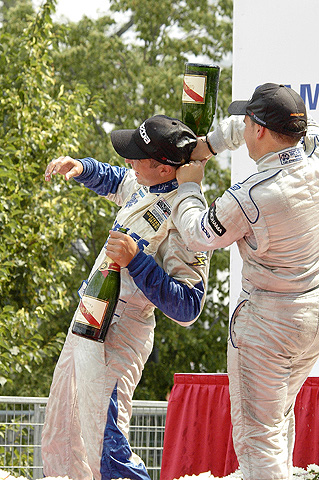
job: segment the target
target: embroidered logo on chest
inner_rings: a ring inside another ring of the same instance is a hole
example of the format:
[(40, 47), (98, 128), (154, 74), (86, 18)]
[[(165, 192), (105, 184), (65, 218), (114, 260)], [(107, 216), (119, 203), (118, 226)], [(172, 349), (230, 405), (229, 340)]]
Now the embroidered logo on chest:
[(133, 193), (131, 197), (126, 203), (124, 208), (128, 208), (136, 204), (139, 200), (139, 199), (144, 197), (146, 193), (146, 192), (143, 187), (138, 190), (138, 192)]
[(171, 207), (169, 203), (162, 197), (142, 216), (151, 226), (156, 232), (163, 223), (170, 215), (171, 213)]

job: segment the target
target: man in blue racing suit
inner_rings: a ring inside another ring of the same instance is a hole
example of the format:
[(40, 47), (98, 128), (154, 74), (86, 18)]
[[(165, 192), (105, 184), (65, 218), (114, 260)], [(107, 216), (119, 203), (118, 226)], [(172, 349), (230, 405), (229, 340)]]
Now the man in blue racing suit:
[[(121, 206), (108, 239), (93, 267), (90, 277), (104, 260), (106, 254), (121, 266), (121, 288), (119, 302), (105, 341), (101, 344), (72, 334), (70, 329), (54, 373), (42, 436), (42, 452), (45, 476), (68, 476), (75, 480), (108, 480), (120, 478), (149, 479), (144, 463), (131, 450), (128, 441), (129, 422), (131, 418), (133, 393), (141, 377), (143, 368), (152, 349), (155, 323), (154, 310), (157, 306), (164, 314), (183, 326), (191, 325), (199, 315), (203, 307), (209, 263), (206, 253), (188, 250), (171, 219), (171, 206), (177, 191), (176, 167), (188, 162), (198, 140), (193, 132), (180, 121), (157, 114), (144, 122), (135, 130), (112, 131), (111, 138), (114, 148), (132, 168), (117, 167), (101, 163), (91, 158), (77, 159), (61, 157), (49, 163), (45, 176), (47, 182), (53, 174), (61, 173), (68, 180), (72, 178), (99, 194)], [(117, 231), (121, 226), (127, 230), (127, 235)]]

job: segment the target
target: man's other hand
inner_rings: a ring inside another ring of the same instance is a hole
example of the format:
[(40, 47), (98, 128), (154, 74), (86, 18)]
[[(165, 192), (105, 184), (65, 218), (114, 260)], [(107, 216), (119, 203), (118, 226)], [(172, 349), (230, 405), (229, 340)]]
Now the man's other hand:
[(194, 182), (200, 184), (203, 178), (204, 174), (204, 169), (205, 161), (202, 162), (197, 160), (198, 161), (192, 161), (188, 164), (183, 165), (176, 170), (176, 178), (179, 185), (183, 183), (190, 182)]
[(68, 156), (62, 156), (58, 158), (51, 161), (48, 165), (45, 172), (45, 180), (50, 182), (52, 175), (56, 175), (58, 173), (64, 175), (66, 180), (68, 180), (76, 176), (79, 176), (83, 171), (83, 166), (81, 162)]

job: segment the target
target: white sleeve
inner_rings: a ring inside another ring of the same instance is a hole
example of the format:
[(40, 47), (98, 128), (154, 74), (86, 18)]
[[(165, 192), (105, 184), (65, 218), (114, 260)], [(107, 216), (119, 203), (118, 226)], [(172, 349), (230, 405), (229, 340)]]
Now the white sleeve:
[(208, 140), (213, 149), (216, 153), (220, 153), (226, 150), (234, 150), (238, 148), (245, 143), (244, 138), (245, 123), (244, 122), (244, 116), (232, 115), (224, 120), (218, 125), (216, 129), (208, 134)]
[(188, 248), (195, 250), (210, 251), (228, 246), (240, 239), (251, 234), (251, 230), (246, 219), (237, 203), (227, 191), (207, 208), (204, 196), (201, 192), (198, 184), (190, 182), (179, 185), (177, 196), (174, 200), (172, 211), (172, 218)]
[(314, 155), (318, 157), (319, 159), (319, 126), (317, 122), (310, 116), (308, 115), (307, 129), (307, 133), (305, 137), (301, 140), (301, 143), (304, 149), (307, 156), (311, 156)]

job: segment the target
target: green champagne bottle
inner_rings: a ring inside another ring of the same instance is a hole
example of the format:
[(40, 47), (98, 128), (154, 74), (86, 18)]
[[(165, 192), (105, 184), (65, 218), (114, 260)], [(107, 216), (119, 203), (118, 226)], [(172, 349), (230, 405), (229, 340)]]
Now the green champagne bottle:
[(198, 136), (205, 136), (209, 132), (213, 122), (216, 109), (219, 83), (220, 67), (216, 65), (212, 65), (191, 63), (186, 63), (185, 68), (182, 99), (182, 121)]
[(120, 266), (109, 258), (107, 256), (105, 260), (99, 267), (88, 282), (81, 300), (72, 328), (72, 333), (96, 341), (101, 342), (105, 341), (106, 334), (112, 319), (118, 301), (120, 290)]

